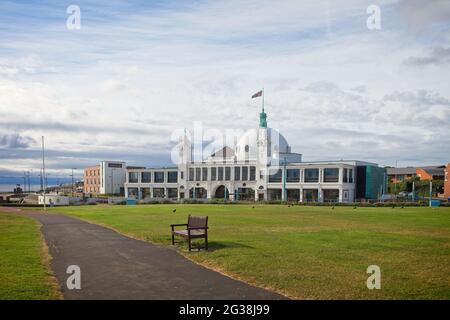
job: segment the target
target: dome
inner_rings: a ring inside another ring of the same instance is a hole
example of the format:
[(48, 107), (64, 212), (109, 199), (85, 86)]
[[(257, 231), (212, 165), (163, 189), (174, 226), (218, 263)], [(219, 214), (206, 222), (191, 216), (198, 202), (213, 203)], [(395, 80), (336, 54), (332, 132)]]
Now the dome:
[(268, 145), (268, 149), (272, 151), (269, 154), (287, 153), (291, 151), (288, 143), (282, 134), (280, 134), (278, 130), (270, 128), (262, 128), (258, 129), (251, 129), (246, 132), (239, 140), (236, 146), (235, 151), (237, 161), (254, 160), (257, 158), (257, 141), (262, 139), (262, 141), (266, 140)]

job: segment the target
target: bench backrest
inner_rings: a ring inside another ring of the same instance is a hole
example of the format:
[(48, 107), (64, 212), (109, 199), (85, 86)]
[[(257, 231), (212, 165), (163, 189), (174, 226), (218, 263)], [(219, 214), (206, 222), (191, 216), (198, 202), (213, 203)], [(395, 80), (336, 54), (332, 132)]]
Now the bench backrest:
[(188, 227), (196, 228), (201, 227), (207, 227), (208, 221), (208, 216), (195, 216), (189, 215), (188, 220)]

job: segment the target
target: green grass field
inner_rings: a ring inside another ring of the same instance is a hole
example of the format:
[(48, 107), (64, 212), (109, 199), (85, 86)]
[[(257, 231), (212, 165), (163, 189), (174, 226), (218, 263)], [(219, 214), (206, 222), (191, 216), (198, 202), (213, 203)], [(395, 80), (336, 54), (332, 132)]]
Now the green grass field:
[(18, 299), (22, 300), (41, 299), (57, 299), (61, 297), (57, 288), (57, 284), (51, 274), (48, 266), (49, 258), (39, 228), (39, 224), (31, 218), (0, 212), (0, 300), (14, 300)]
[[(210, 252), (186, 252), (186, 246), (181, 245), (181, 252), (194, 261), (244, 281), (274, 290), (293, 298), (306, 299), (450, 299), (450, 208), (378, 208), (326, 207), (316, 207), (273, 205), (227, 205), (164, 205), (108, 206), (93, 206), (53, 208), (51, 212), (60, 212), (110, 227), (130, 236), (166, 246), (170, 245), (170, 223), (185, 223), (188, 213), (210, 216)], [(378, 265), (381, 269), (381, 290), (369, 290), (366, 286), (368, 265)]]

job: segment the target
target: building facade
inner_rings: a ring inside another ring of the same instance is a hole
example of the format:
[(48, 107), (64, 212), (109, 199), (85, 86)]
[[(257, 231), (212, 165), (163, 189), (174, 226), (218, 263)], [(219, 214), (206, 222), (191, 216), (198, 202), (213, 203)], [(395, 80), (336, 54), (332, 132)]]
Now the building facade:
[(391, 168), (387, 168), (387, 173), (389, 181), (396, 183), (417, 178), (420, 180), (444, 180), (444, 172), (445, 166), (441, 165), (439, 166), (427, 166), (419, 167)]
[(124, 185), (126, 178), (126, 163), (118, 161), (102, 161), (97, 165), (88, 167), (84, 169), (84, 193), (89, 194), (124, 194)]
[(444, 178), (444, 196), (446, 199), (450, 199), (450, 163), (448, 163), (445, 169)]
[(100, 193), (100, 166), (98, 165), (94, 165), (96, 166), (91, 166), (84, 168), (83, 187), (83, 192), (86, 194), (96, 194)]
[[(178, 155), (178, 163), (177, 167), (163, 168), (127, 169), (125, 185), (125, 196), (140, 199), (165, 198), (177, 200), (186, 199), (214, 199), (259, 201), (266, 200), (278, 200), (304, 202), (353, 202), (356, 198), (375, 199), (385, 193), (387, 177), (384, 168), (380, 168), (377, 164), (353, 160), (303, 162), (301, 154), (291, 152), (291, 148), (286, 139), (277, 131), (267, 126), (267, 117), (264, 109), (260, 114), (259, 128), (249, 130), (242, 136), (234, 147), (226, 146), (204, 159), (195, 160), (192, 144), (186, 133), (181, 137), (177, 147)], [(357, 182), (360, 178), (359, 188)]]

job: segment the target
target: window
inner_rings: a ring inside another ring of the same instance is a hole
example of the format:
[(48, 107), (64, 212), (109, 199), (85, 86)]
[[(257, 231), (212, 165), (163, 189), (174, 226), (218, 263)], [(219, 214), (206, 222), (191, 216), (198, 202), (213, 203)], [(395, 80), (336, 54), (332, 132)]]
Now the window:
[(286, 176), (286, 182), (288, 183), (292, 183), (299, 182), (300, 180), (300, 170), (298, 169), (287, 169)]
[(281, 169), (275, 170), (271, 169), (273, 170), (269, 170), (269, 183), (277, 183), (282, 182), (282, 171)]
[(349, 169), (345, 168), (343, 170), (343, 182), (346, 183), (348, 182), (348, 170)]
[(353, 183), (353, 169), (349, 169), (349, 183)]
[(168, 181), (166, 182), (171, 183), (177, 183), (178, 173), (177, 171), (169, 171), (168, 174)]
[(178, 189), (176, 188), (167, 188), (167, 194), (168, 198), (178, 198)]
[(339, 168), (325, 168), (324, 171), (324, 182), (338, 182), (339, 180)]
[[(132, 183), (137, 183), (138, 181), (138, 172), (129, 172), (129, 182)], [(92, 185), (92, 180), (91, 183)]]
[(225, 167), (225, 180), (228, 181), (231, 179), (231, 168), (229, 167)]
[(257, 180), (256, 179), (256, 167), (254, 166), (250, 166), (250, 179), (248, 180), (253, 181)]
[(207, 181), (208, 179), (208, 168), (202, 168), (202, 181)]
[(303, 189), (303, 202), (314, 202), (318, 201), (318, 190), (316, 189)]
[(240, 167), (234, 167), (234, 179), (235, 181), (239, 181), (240, 179)]
[(195, 181), (200, 181), (201, 179), (201, 168), (195, 168)]
[(153, 198), (163, 198), (164, 196), (164, 188), (153, 188)]
[(311, 182), (318, 182), (319, 180), (319, 169), (317, 168), (307, 168), (309, 169), (305, 169), (305, 178), (304, 176), (305, 182), (313, 183)]
[(194, 168), (189, 168), (189, 175), (188, 180), (190, 181), (194, 181)]
[(151, 172), (142, 172), (141, 175), (141, 182), (146, 183), (152, 182), (151, 181)]
[(221, 180), (223, 180), (223, 167), (218, 167), (218, 178), (219, 182)]
[(184, 179), (184, 171), (181, 171), (180, 174), (180, 178), (183, 179)]
[(325, 202), (338, 202), (339, 200), (339, 190), (337, 189), (324, 189), (323, 192), (323, 197)]
[(242, 167), (242, 181), (247, 181), (248, 179), (248, 167)]
[(155, 171), (154, 174), (154, 182), (157, 183), (163, 183), (164, 181), (164, 172), (162, 171)]
[(212, 167), (211, 170), (211, 180), (214, 181), (217, 179), (217, 169), (216, 167)]

